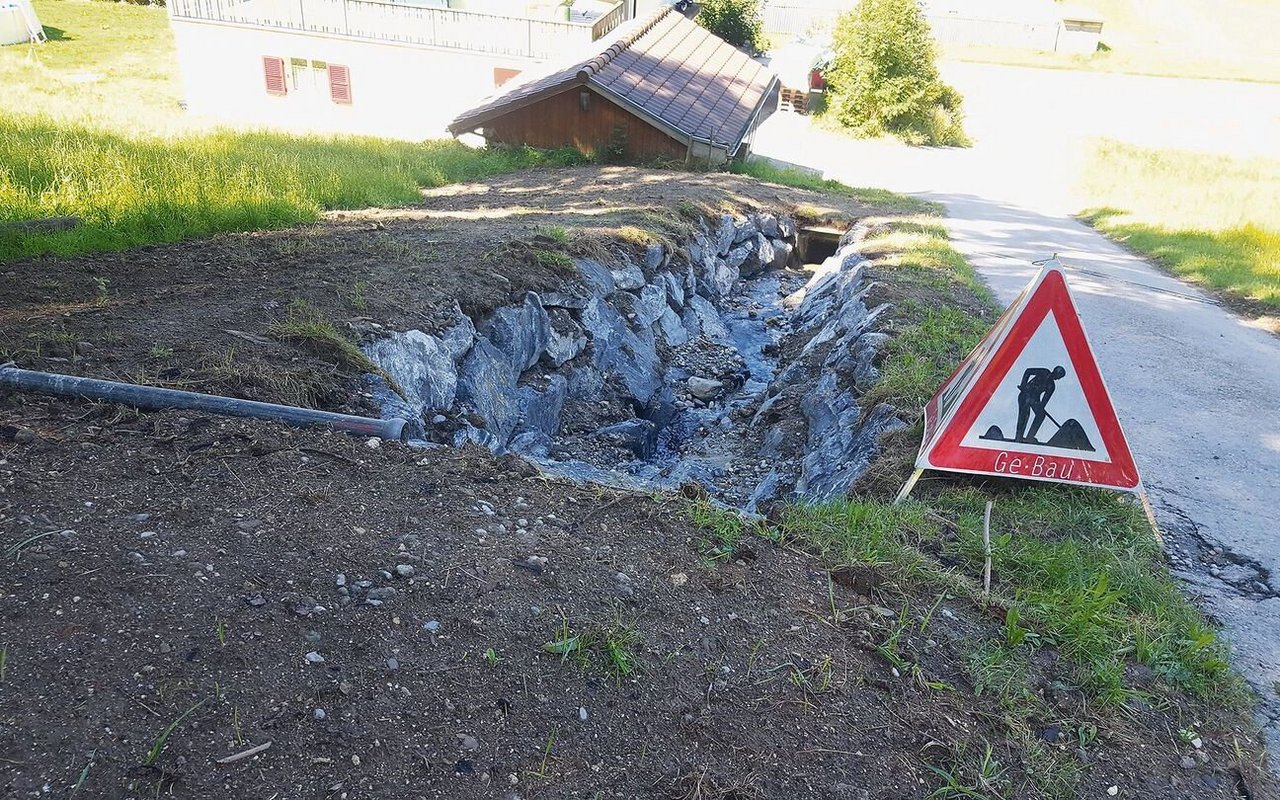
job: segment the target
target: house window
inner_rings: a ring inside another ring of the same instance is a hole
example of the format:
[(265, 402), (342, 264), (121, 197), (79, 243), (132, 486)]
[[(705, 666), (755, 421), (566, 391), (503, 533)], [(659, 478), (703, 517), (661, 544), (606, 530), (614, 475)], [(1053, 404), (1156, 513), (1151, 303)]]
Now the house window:
[(307, 95), (322, 94), (327, 91), (327, 80), (328, 66), (326, 62), (299, 58), (290, 58), (290, 87), (292, 91)]
[(318, 60), (294, 57), (287, 59), (265, 55), (262, 60), (267, 94), (284, 95), (292, 93), (319, 98), (325, 97), (337, 104), (351, 104), (352, 98), (350, 72), (349, 67)]

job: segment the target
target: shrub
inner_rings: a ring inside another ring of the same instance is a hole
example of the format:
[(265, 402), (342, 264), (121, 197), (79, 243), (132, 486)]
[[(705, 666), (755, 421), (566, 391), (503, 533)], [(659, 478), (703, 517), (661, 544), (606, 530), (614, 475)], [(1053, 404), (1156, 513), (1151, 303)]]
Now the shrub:
[(762, 52), (765, 46), (758, 0), (704, 0), (696, 20), (710, 32), (734, 46), (748, 49), (754, 52)]
[(940, 80), (935, 61), (935, 50), (928, 24), (915, 0), (861, 0), (855, 8), (839, 18), (834, 34), (832, 61), (826, 74), (828, 83), (827, 114), (841, 124), (864, 136), (894, 135), (912, 144), (945, 145), (968, 145), (963, 129), (960, 94)]

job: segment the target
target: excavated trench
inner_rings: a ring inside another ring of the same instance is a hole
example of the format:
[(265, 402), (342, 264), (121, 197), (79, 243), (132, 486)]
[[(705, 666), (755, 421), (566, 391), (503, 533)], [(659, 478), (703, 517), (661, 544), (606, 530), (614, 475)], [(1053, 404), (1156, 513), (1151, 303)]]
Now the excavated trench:
[(385, 415), (411, 419), (419, 446), (460, 446), (472, 441), (492, 450), (519, 454), (553, 474), (629, 488), (673, 488), (694, 481), (720, 502), (753, 512), (776, 500), (823, 500), (842, 495), (871, 466), (881, 434), (903, 424), (888, 404), (865, 408), (859, 399), (878, 378), (876, 362), (886, 336), (875, 328), (886, 307), (867, 308), (863, 260), (857, 245), (864, 231), (800, 230), (790, 218), (755, 214), (738, 220), (728, 215), (708, 221), (673, 253), (655, 243), (639, 257), (607, 266), (585, 258), (575, 261), (581, 278), (560, 292), (534, 293), (479, 320), (457, 313), (454, 325), (433, 335), (412, 329), (368, 344), (365, 352), (394, 379), (401, 394), (375, 375), (366, 377)]

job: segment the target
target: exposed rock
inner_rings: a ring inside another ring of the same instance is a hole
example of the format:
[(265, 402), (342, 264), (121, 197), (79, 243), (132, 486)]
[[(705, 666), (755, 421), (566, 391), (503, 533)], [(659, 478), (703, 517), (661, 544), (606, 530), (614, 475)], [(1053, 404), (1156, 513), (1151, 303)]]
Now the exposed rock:
[(644, 264), (646, 271), (655, 272), (661, 269), (667, 263), (667, 254), (663, 244), (654, 244), (647, 245), (644, 260)]
[(797, 227), (795, 221), (790, 216), (784, 215), (778, 218), (779, 233), (784, 238), (793, 241), (797, 234)]
[(519, 420), (515, 428), (521, 433), (532, 431), (539, 432), (549, 436), (554, 435), (560, 427), (562, 411), (568, 394), (568, 380), (560, 375), (550, 375), (546, 390), (539, 390), (531, 386), (522, 386), (517, 389), (517, 403), (519, 411)]
[(635, 322), (642, 325), (651, 326), (661, 318), (664, 311), (668, 308), (665, 285), (651, 284), (643, 287), (640, 292), (638, 300), (633, 307), (636, 317)]
[(605, 373), (615, 373), (621, 376), (632, 397), (642, 404), (648, 402), (661, 383), (653, 334), (649, 329), (638, 333), (630, 328), (614, 308), (596, 297), (582, 313), (582, 323), (591, 337), (593, 360), (595, 367)]
[(589, 259), (578, 259), (575, 263), (581, 273), (583, 280), (594, 296), (607, 296), (616, 291), (616, 286), (611, 272), (599, 263)]
[(794, 250), (794, 246), (790, 243), (782, 239), (771, 239), (774, 255), (773, 260), (769, 267), (773, 269), (782, 269), (786, 267)]
[(775, 239), (782, 237), (777, 216), (766, 212), (757, 215), (757, 225), (760, 232), (766, 236)]
[(723, 393), (724, 389), (724, 384), (720, 381), (706, 378), (699, 376), (692, 376), (687, 381), (687, 385), (690, 392), (693, 396), (705, 401), (713, 399)]
[(620, 290), (633, 290), (638, 289), (644, 286), (646, 282), (644, 274), (639, 267), (632, 265), (628, 265), (621, 269), (612, 271), (611, 275), (616, 288)]
[(862, 420), (862, 411), (851, 391), (838, 392), (836, 373), (829, 371), (824, 373), (817, 383), (801, 400), (801, 408), (808, 422), (807, 449), (804, 457), (801, 475), (796, 484), (796, 496), (818, 502), (844, 497), (855, 481), (865, 473), (878, 451), (878, 445), (881, 435), (906, 424), (897, 419), (893, 408), (884, 404), (878, 405)]
[(448, 409), (454, 402), (458, 381), (454, 350), (438, 338), (417, 329), (395, 334), (371, 343), (365, 349), (365, 353), (385, 370), (405, 392), (411, 405), (420, 417), (424, 410)]
[(562, 308), (580, 310), (586, 306), (588, 298), (566, 293), (558, 292), (545, 292), (540, 295), (544, 308)]
[(751, 246), (745, 242), (734, 247), (725, 257), (725, 262), (734, 269), (740, 270), (750, 257), (752, 250)]
[(728, 214), (722, 214), (713, 235), (716, 248), (716, 255), (726, 255), (733, 245), (736, 232), (735, 222), (732, 216)]
[(722, 258), (716, 258), (709, 261), (706, 270), (702, 276), (703, 280), (700, 285), (705, 289), (709, 297), (720, 298), (729, 294), (740, 276), (737, 266)]
[(585, 350), (588, 342), (585, 332), (565, 308), (553, 308), (548, 312), (549, 324), (549, 334), (544, 356), (553, 366), (558, 367), (578, 356)]
[(752, 218), (748, 217), (735, 223), (733, 243), (736, 244), (748, 241), (760, 233), (759, 227)]
[(550, 335), (549, 319), (538, 295), (528, 291), (521, 306), (506, 306), (495, 311), (484, 332), (490, 342), (505, 354), (516, 376), (536, 363), (547, 346)]
[(668, 306), (664, 311), (657, 324), (660, 333), (668, 345), (674, 347), (684, 344), (689, 341), (690, 336), (679, 315)]
[(747, 255), (740, 267), (740, 273), (743, 278), (749, 278), (772, 266), (775, 256), (774, 248), (769, 239), (761, 234), (756, 234), (754, 238), (746, 243), (748, 246)]
[(515, 375), (505, 354), (485, 338), (480, 337), (464, 359), (459, 375), (458, 400), (482, 418), (487, 436), (470, 437), (495, 449), (501, 448), (509, 438), (519, 417), (519, 412), (515, 388)]
[(657, 443), (657, 426), (648, 420), (636, 418), (620, 422), (598, 430), (597, 435), (605, 438), (632, 451), (639, 460), (647, 459), (652, 455)]
[(668, 300), (673, 307), (678, 310), (683, 307), (685, 300), (685, 291), (683, 282), (672, 273), (666, 272), (663, 277), (667, 291)]
[[(688, 306), (694, 313), (698, 326), (701, 335), (714, 339), (723, 340), (727, 338), (729, 334), (728, 330), (714, 306), (704, 298), (696, 295), (689, 298)], [(686, 316), (685, 320), (686, 326), (690, 323)]]

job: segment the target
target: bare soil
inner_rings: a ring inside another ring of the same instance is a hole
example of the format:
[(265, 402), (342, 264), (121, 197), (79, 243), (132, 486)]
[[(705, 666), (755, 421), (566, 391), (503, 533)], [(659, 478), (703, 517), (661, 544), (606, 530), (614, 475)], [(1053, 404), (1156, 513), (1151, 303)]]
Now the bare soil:
[[(0, 405), (0, 797), (491, 798), (941, 798), (939, 768), (969, 780), (989, 744), (1003, 772), (972, 797), (1043, 797), (1035, 778), (1045, 766), (1010, 734), (992, 698), (976, 691), (965, 665), (973, 643), (1000, 630), (994, 614), (872, 565), (838, 567), (798, 548), (750, 531), (724, 560), (707, 559), (710, 530), (692, 522), (693, 499), (631, 494), (546, 478), (523, 461), (474, 448), (421, 450), (263, 423), (7, 394)], [(455, 300), (474, 313), (509, 302), (526, 288), (556, 288), (566, 277), (515, 248), (550, 223), (587, 231), (679, 217), (680, 209), (821, 206), (856, 219), (878, 212), (846, 201), (729, 177), (596, 168), (527, 173), (428, 195), (421, 208), (336, 215), (315, 226), (72, 259), (47, 258), (3, 266), (0, 351), (24, 367), (145, 381), (335, 409), (369, 411), (352, 373), (304, 348), (275, 341), (269, 328), (300, 297), (353, 333), (444, 324)], [(1035, 658), (1031, 685), (1055, 715), (1037, 723), (1037, 742), (1080, 771), (1078, 797), (1273, 799), (1275, 787), (1258, 767), (1262, 752), (1248, 720), (1183, 698), (1104, 711), (1070, 687), (1070, 665), (1046, 647)], [(903, 674), (876, 647), (895, 635), (921, 669)], [(1191, 770), (1179, 763), (1194, 752), (1176, 732), (1194, 722), (1204, 753)]]

